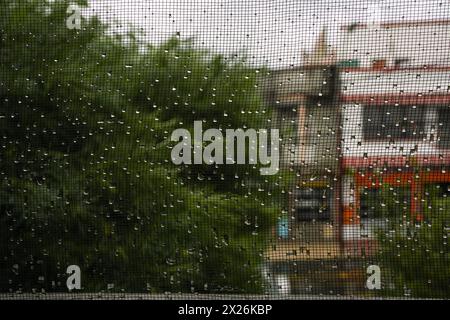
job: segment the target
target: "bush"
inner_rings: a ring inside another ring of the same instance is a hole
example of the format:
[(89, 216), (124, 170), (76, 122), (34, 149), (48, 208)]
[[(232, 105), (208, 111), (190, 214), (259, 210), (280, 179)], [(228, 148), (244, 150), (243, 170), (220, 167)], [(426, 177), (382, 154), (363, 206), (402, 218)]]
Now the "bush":
[(388, 283), (385, 283), (384, 294), (389, 295), (401, 296), (405, 295), (426, 298), (450, 298), (450, 260), (448, 240), (450, 221), (450, 200), (432, 193), (425, 205), (425, 221), (417, 224), (406, 222), (397, 225), (388, 231), (380, 232), (380, 256), (382, 265), (388, 270), (390, 275)]

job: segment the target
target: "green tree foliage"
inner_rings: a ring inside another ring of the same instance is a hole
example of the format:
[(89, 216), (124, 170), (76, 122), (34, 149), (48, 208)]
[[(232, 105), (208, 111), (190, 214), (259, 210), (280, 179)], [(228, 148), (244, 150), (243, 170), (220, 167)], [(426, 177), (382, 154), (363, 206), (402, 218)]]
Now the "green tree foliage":
[(450, 199), (436, 192), (439, 186), (432, 186), (427, 193), (427, 198), (424, 203), (425, 221), (417, 224), (411, 223), (411, 219), (405, 221), (380, 233), (380, 256), (383, 267), (389, 275), (384, 280), (384, 294), (389, 295), (401, 296), (406, 295), (415, 297), (438, 298), (450, 298), (450, 255), (448, 241), (450, 222)]
[(66, 26), (68, 1), (0, 0), (0, 224), (0, 291), (65, 291), (66, 267), (72, 264), (81, 266), (83, 291), (89, 291), (112, 290), (148, 292), (261, 292), (264, 286), (260, 270), (263, 249), (279, 211), (273, 204), (284, 187), (283, 174), (272, 177), (260, 176), (258, 167), (253, 165), (227, 166), (174, 166), (170, 160), (170, 134), (176, 127), (191, 128), (194, 120), (202, 120), (205, 128), (265, 128), (270, 124), (269, 110), (264, 109), (259, 90), (259, 70), (248, 68), (240, 61), (196, 49), (188, 42), (175, 37), (159, 47), (141, 46), (132, 32), (126, 36), (108, 35), (106, 26), (95, 18), (82, 20), (82, 30), (69, 30)]

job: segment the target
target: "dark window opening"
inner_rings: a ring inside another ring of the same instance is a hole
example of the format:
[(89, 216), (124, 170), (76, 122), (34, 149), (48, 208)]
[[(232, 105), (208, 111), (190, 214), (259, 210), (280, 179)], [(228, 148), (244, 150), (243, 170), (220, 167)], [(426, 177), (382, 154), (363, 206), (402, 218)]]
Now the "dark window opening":
[(424, 189), (425, 189), (425, 198), (427, 199), (440, 198), (450, 198), (450, 182), (445, 183), (427, 184)]
[(363, 107), (363, 136), (365, 140), (405, 139), (423, 139), (425, 136), (425, 108), (421, 107), (407, 106), (394, 106), (390, 105), (386, 106), (378, 106), (368, 105)]
[(394, 64), (394, 66), (398, 68), (402, 67), (407, 66), (410, 61), (410, 59), (406, 58), (397, 58), (399, 59), (395, 59)]
[(370, 189), (365, 189), (361, 192), (360, 203), (360, 215), (361, 219), (371, 219), (388, 218), (395, 215), (404, 213), (409, 211), (410, 205), (409, 189), (397, 187), (391, 187), (382, 189), (378, 188)]
[(297, 190), (295, 194), (294, 202), (296, 217), (298, 221), (313, 220), (326, 220), (330, 219), (331, 203), (331, 191), (327, 189), (321, 188), (304, 188), (306, 189)]
[(396, 187), (395, 188), (389, 187), (388, 188), (366, 189), (361, 192), (360, 203), (361, 231), (361, 236), (375, 237), (378, 230), (382, 232), (388, 229), (393, 228), (408, 219), (409, 219), (410, 205), (409, 189)]
[(438, 147), (443, 148), (450, 148), (450, 109), (446, 108), (441, 108), (438, 112), (438, 134), (439, 136)]

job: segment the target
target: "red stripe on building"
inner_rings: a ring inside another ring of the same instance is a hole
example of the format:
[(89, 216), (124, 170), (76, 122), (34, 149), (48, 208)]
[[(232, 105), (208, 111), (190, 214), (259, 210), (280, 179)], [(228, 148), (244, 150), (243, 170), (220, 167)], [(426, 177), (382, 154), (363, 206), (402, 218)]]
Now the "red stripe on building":
[(416, 156), (412, 157), (394, 156), (375, 156), (367, 157), (351, 156), (343, 157), (342, 164), (344, 168), (357, 168), (380, 167), (403, 167), (407, 165), (411, 166), (415, 166), (419, 165), (424, 166), (433, 166), (437, 165), (442, 166), (450, 166), (450, 153), (447, 152), (443, 154)]
[(416, 73), (437, 72), (441, 72), (450, 71), (450, 66), (424, 65), (426, 66), (402, 67), (390, 66), (386, 66), (382, 68), (374, 68), (373, 66), (365, 67), (361, 66), (355, 67), (340, 67), (340, 72), (345, 73), (373, 73), (378, 74), (398, 72), (397, 73), (405, 72)]
[(401, 105), (450, 105), (450, 95), (446, 94), (424, 95), (415, 94), (401, 95), (382, 95), (360, 94), (353, 95), (340, 95), (340, 101), (344, 103), (352, 103), (370, 105), (392, 105), (394, 104)]

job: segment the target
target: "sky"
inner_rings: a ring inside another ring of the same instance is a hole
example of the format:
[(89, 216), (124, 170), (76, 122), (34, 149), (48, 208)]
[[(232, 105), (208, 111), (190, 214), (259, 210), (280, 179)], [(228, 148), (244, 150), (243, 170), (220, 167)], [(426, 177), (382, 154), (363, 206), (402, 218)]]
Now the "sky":
[(94, 14), (111, 25), (112, 31), (124, 32), (130, 24), (145, 33), (145, 40), (153, 44), (158, 44), (177, 33), (183, 38), (192, 38), (195, 44), (215, 52), (245, 56), (248, 63), (255, 65), (263, 65), (273, 68), (279, 68), (301, 64), (303, 53), (312, 48), (321, 30), (326, 27), (330, 45), (336, 45), (339, 40), (339, 27), (356, 22), (367, 23), (374, 22), (442, 19), (450, 19), (450, 0), (377, 0), (206, 0), (90, 0), (90, 6), (86, 14)]

